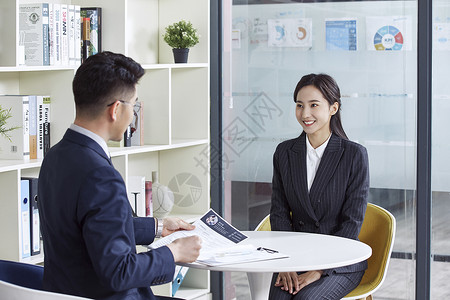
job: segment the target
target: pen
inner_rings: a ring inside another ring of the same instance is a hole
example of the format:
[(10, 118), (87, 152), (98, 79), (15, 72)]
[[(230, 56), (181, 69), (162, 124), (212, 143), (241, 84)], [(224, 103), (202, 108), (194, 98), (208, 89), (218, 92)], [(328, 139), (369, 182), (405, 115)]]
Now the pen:
[(261, 251), (265, 251), (269, 253), (278, 253), (278, 251), (276, 250), (271, 249), (262, 247), (258, 247), (257, 250)]

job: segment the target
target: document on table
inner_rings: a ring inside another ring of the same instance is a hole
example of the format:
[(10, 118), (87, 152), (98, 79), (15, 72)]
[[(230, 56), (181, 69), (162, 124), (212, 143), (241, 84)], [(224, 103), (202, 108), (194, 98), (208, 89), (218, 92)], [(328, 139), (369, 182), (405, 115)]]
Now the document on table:
[(276, 250), (268, 249), (247, 244), (245, 245), (239, 244), (248, 237), (230, 224), (215, 212), (211, 209), (192, 224), (196, 225), (194, 230), (189, 230), (178, 231), (171, 234), (156, 241), (148, 246), (149, 249), (154, 249), (172, 243), (175, 239), (196, 235), (202, 239), (202, 246), (199, 257), (196, 262), (202, 264), (213, 266), (256, 261), (284, 258), (289, 256), (280, 253)]

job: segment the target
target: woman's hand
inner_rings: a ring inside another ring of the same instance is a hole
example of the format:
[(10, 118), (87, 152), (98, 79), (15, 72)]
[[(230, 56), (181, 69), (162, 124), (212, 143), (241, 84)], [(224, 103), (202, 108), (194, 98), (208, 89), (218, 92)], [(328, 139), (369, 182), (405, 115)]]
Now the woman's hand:
[(275, 286), (281, 287), (281, 289), (286, 291), (294, 295), (298, 293), (301, 289), (310, 284), (320, 279), (323, 271), (319, 270), (320, 271), (310, 271), (303, 273), (299, 275), (295, 272), (283, 272), (279, 274), (275, 283)]
[(320, 279), (323, 273), (324, 272), (320, 270), (318, 271), (309, 271), (298, 275), (298, 284), (297, 291), (296, 293), (306, 286)]
[(298, 276), (296, 272), (280, 272), (275, 283), (275, 286), (280, 287), (281, 287), (282, 290), (287, 291), (291, 294), (295, 294), (299, 291), (297, 291), (298, 281)]

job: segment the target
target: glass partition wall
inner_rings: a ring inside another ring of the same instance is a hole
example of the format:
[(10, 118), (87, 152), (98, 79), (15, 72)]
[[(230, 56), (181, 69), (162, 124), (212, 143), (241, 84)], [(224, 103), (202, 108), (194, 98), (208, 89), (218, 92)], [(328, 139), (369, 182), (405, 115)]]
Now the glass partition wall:
[(448, 115), (450, 111), (450, 76), (449, 72), (450, 62), (450, 2), (446, 0), (433, 0), (433, 32), (432, 59), (433, 63), (432, 84), (432, 194), (432, 233), (431, 250), (432, 254), (431, 269), (431, 299), (441, 299), (450, 296), (450, 289), (448, 285), (448, 279), (450, 275), (450, 220), (449, 216), (450, 210), (450, 147), (449, 120)]
[[(369, 201), (388, 209), (397, 218), (397, 230), (394, 251), (386, 280), (380, 290), (374, 295), (376, 299), (415, 299), (415, 266), (414, 262), (416, 225), (415, 221), (416, 149), (417, 55), (417, 1), (307, 1), (230, 1), (223, 1), (224, 28), (222, 125), (225, 216), (240, 230), (252, 230), (270, 211), (272, 168), (272, 156), (278, 143), (298, 136), (302, 130), (295, 117), (295, 106), (292, 95), (296, 84), (302, 76), (311, 73), (326, 73), (335, 78), (340, 87), (342, 96), (342, 122), (349, 139), (361, 144), (368, 149), (370, 168), (370, 190)], [(226, 299), (249, 299), (245, 274), (226, 275)], [(446, 67), (450, 65), (448, 51), (444, 53), (444, 64), (438, 63), (441, 67), (440, 95), (450, 94)], [(435, 204), (448, 202), (450, 182), (443, 176), (438, 190), (443, 192), (433, 195)], [(440, 124), (434, 123), (442, 132), (440, 154), (444, 160), (447, 148), (445, 116)], [(445, 246), (445, 239), (435, 234), (435, 251), (440, 244), (443, 255), (450, 248)], [(442, 22), (448, 22), (448, 5), (445, 16), (441, 16)], [(446, 176), (449, 169), (437, 162)], [(449, 102), (444, 96), (434, 101)], [(442, 220), (445, 227), (445, 212), (441, 211)], [(447, 36), (450, 29), (445, 27)]]

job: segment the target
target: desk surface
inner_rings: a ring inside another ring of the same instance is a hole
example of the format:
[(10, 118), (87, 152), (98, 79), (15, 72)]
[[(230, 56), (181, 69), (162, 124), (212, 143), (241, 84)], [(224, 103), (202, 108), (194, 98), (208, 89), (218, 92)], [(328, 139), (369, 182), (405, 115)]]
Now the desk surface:
[(299, 271), (320, 270), (334, 268), (353, 264), (364, 260), (370, 257), (372, 252), (371, 248), (367, 245), (361, 242), (349, 239), (327, 235), (295, 232), (259, 231), (244, 231), (243, 233), (249, 237), (241, 243), (246, 244), (250, 244), (257, 247), (263, 247), (276, 250), (290, 256), (289, 258), (253, 262), (211, 267), (195, 263), (183, 265), (195, 268), (217, 271), (250, 272), (278, 272)]

